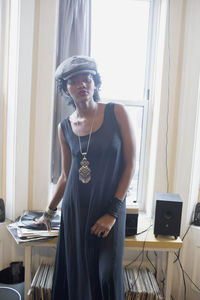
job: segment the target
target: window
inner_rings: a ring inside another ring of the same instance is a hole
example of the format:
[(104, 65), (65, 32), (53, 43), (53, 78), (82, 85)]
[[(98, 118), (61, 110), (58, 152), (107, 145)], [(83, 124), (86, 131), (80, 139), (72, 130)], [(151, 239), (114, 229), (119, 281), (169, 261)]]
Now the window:
[(150, 92), (150, 80), (151, 76), (150, 69), (151, 62), (153, 57), (152, 52), (153, 42), (153, 1), (147, 0), (142, 1), (140, 0), (92, 0), (92, 20), (91, 43), (91, 56), (95, 58), (99, 65), (99, 69), (102, 79), (101, 97), (105, 102), (110, 101), (119, 102), (124, 104), (132, 121), (135, 132), (137, 145), (137, 150), (136, 171), (128, 192), (127, 204), (131, 205), (134, 201), (142, 203), (142, 187), (144, 183), (145, 148)]

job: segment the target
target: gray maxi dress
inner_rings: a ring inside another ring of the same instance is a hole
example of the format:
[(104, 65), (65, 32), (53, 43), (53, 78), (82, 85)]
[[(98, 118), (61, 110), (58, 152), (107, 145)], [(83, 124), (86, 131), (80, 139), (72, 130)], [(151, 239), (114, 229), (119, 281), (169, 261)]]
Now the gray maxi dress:
[[(105, 107), (103, 123), (99, 129), (92, 133), (87, 158), (90, 164), (91, 174), (91, 181), (86, 184), (82, 183), (79, 179), (79, 174), (80, 162), (82, 159), (77, 135), (73, 132), (68, 117), (61, 122), (61, 127), (67, 144), (69, 145), (72, 155), (72, 159), (71, 166), (62, 202), (61, 224), (57, 247), (55, 266), (52, 290), (52, 300), (120, 300), (124, 299), (123, 277), (122, 266), (125, 232), (125, 199), (122, 210), (108, 236), (103, 239), (91, 234), (90, 229), (99, 218), (106, 213), (107, 208), (115, 193), (124, 168), (122, 140), (119, 126), (116, 119), (114, 109), (114, 103), (108, 103)], [(88, 135), (81, 137), (82, 151), (86, 151), (88, 139)]]

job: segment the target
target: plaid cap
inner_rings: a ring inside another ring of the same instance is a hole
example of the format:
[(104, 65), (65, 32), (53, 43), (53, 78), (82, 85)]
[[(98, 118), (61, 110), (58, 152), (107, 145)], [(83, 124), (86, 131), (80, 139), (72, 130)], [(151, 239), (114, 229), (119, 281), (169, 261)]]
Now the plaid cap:
[(62, 62), (58, 67), (56, 70), (55, 75), (56, 80), (63, 79), (63, 80), (67, 80), (72, 77), (79, 74), (84, 73), (90, 73), (95, 75), (97, 72), (97, 65), (94, 59), (90, 57), (81, 55), (77, 56), (74, 56), (70, 57)]

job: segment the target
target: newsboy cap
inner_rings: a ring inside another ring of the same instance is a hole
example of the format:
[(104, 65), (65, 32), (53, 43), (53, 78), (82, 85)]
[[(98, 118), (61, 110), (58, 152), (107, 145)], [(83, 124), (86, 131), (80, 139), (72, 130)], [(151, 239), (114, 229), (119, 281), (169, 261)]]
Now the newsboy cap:
[(63, 79), (63, 80), (67, 80), (72, 77), (79, 74), (84, 73), (98, 74), (97, 73), (97, 65), (94, 59), (90, 57), (81, 55), (77, 55), (79, 56), (74, 56), (70, 57), (62, 62), (58, 67), (56, 70), (55, 75), (56, 80)]

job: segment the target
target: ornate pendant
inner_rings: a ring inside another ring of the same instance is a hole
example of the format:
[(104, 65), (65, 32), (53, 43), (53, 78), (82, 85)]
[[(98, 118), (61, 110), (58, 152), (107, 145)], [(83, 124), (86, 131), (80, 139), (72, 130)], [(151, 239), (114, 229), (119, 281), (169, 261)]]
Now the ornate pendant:
[(79, 179), (81, 182), (86, 184), (87, 183), (91, 180), (91, 169), (88, 167), (89, 163), (89, 162), (85, 156), (85, 154), (83, 154), (84, 156), (81, 162), (80, 161), (81, 166), (79, 170)]

